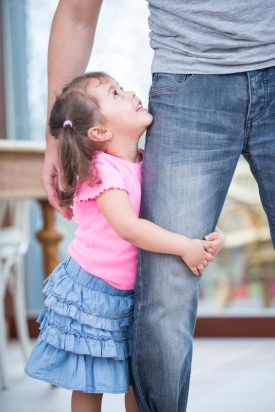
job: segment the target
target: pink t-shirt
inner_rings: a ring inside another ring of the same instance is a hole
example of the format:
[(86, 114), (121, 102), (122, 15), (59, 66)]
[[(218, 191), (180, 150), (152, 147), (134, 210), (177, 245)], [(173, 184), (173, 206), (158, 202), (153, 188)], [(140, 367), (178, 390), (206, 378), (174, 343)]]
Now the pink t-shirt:
[(125, 190), (128, 194), (132, 205), (138, 217), (139, 214), (141, 195), (141, 174), (142, 162), (138, 163), (132, 163), (102, 152), (96, 152), (93, 158), (93, 162), (96, 166), (101, 183), (90, 187), (86, 182), (79, 189), (73, 205), (75, 219), (77, 223), (78, 227), (75, 233), (76, 237), (69, 246), (69, 254), (83, 269), (92, 274), (103, 279), (110, 284), (117, 288), (125, 290), (133, 289), (135, 280), (137, 267), (138, 251), (136, 247), (119, 237), (107, 221), (96, 203), (95, 198), (105, 191), (111, 188)]

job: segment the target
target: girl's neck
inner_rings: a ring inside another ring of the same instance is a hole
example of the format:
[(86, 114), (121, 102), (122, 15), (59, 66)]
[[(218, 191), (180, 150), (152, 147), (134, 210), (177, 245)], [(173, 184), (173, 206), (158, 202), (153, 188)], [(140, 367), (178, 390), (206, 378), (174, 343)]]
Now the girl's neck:
[(132, 163), (140, 163), (141, 161), (141, 157), (139, 149), (137, 144), (133, 145), (130, 145), (124, 146), (117, 148), (113, 148), (111, 147), (107, 148), (106, 153), (115, 156)]

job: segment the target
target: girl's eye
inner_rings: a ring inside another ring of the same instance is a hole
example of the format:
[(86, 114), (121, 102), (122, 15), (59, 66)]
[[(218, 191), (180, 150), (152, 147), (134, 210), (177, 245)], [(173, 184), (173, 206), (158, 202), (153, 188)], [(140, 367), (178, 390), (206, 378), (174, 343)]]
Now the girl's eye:
[[(114, 96), (115, 98), (121, 95), (119, 93), (118, 94), (116, 90), (114, 90)], [(124, 89), (121, 87), (119, 87), (119, 90), (123, 91)]]

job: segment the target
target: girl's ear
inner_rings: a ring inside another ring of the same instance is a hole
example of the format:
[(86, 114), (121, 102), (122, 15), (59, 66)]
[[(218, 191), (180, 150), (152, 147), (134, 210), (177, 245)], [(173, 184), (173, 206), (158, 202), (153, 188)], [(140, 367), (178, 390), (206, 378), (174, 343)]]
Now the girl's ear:
[(97, 142), (111, 141), (112, 137), (112, 133), (101, 125), (98, 125), (93, 127), (88, 130), (87, 134), (90, 140)]

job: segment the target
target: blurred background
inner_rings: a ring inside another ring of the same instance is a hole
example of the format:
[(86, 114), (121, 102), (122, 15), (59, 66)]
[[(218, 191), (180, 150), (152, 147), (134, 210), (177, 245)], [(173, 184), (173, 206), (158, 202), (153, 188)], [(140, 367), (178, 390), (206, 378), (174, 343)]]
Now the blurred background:
[[(275, 337), (275, 255), (270, 238), (267, 220), (261, 205), (257, 186), (245, 161), (241, 157), (218, 225), (226, 234), (226, 245), (203, 276), (195, 336), (202, 337)], [(51, 23), (58, 1), (54, 0), (1, 0), (0, 88), (0, 141), (31, 141), (30, 145), (43, 146), (46, 121), (47, 87), (47, 47)], [(147, 20), (148, 14), (147, 3), (143, 0), (104, 0), (100, 15), (95, 42), (88, 70), (99, 70), (109, 72), (126, 89), (134, 90), (146, 106), (151, 79), (150, 68), (153, 53), (149, 45)], [(43, 218), (40, 204), (35, 200), (30, 199), (27, 213), (24, 218), (27, 225), (29, 244), (23, 259), (26, 309), (31, 336), (38, 334), (35, 320), (43, 305), (43, 297), (41, 291), (44, 276), (43, 255), (41, 246), (35, 235), (43, 227)], [(75, 227), (74, 221), (69, 222), (56, 214), (56, 225), (64, 237), (59, 246), (59, 257), (61, 261), (68, 256), (67, 249), (74, 235)], [(12, 304), (12, 293), (5, 290), (5, 332), (13, 339), (16, 335), (14, 324), (14, 310)], [(8, 227), (11, 220), (11, 216), (3, 215), (2, 226)], [(144, 146), (144, 136), (140, 146)], [(268, 412), (274, 409), (264, 409)]]

